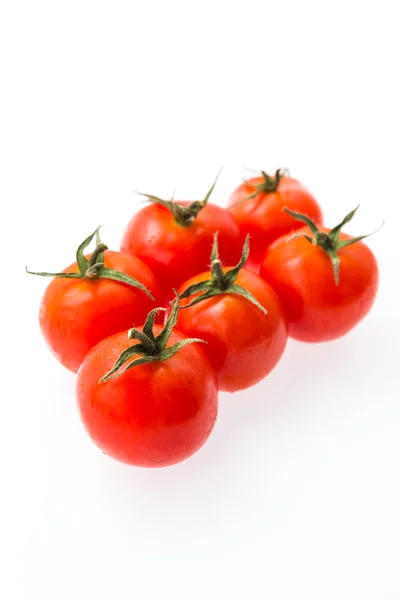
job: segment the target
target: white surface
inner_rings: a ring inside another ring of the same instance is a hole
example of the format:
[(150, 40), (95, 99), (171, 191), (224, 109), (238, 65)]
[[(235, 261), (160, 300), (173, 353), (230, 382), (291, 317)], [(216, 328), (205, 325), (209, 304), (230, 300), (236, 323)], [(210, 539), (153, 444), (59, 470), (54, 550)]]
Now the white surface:
[[(400, 540), (399, 245), (399, 104), (398, 71), (399, 41), (395, 2), (201, 2), (14, 2), (1, 5), (0, 38), (2, 62), (1, 126), (2, 269), (2, 309), (1, 458), (2, 464), (0, 597), (6, 600), (160, 599), (391, 600), (400, 598)], [(286, 166), (321, 200), (328, 224), (335, 225), (348, 210), (362, 202), (349, 232), (357, 235), (375, 229), (384, 218), (386, 227), (368, 242), (377, 255), (381, 272), (380, 294), (371, 315), (350, 335), (334, 343), (316, 346), (291, 342), (280, 365), (266, 381), (247, 392), (221, 396), (219, 420), (207, 445), (189, 461), (164, 471), (128, 468), (103, 456), (87, 438), (78, 419), (74, 398), (74, 378), (49, 355), (37, 327), (37, 309), (46, 281), (23, 274), (23, 268), (59, 270), (71, 261), (76, 244), (102, 222), (104, 239), (116, 248), (127, 220), (140, 204), (132, 189), (195, 199), (205, 193), (221, 165), (225, 167), (212, 200), (221, 203), (242, 177), (241, 165), (270, 170)]]

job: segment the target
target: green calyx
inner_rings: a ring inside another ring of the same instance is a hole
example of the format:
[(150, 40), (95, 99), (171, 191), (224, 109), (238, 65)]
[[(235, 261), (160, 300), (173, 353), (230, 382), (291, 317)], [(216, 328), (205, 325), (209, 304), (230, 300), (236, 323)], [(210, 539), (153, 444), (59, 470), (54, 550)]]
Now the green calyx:
[[(111, 370), (100, 379), (99, 383), (104, 382), (116, 377), (134, 367), (143, 364), (167, 360), (173, 356), (186, 345), (194, 343), (206, 343), (204, 340), (193, 338), (184, 339), (167, 348), (167, 343), (176, 324), (179, 308), (179, 299), (178, 295), (173, 303), (171, 311), (164, 328), (158, 336), (154, 336), (153, 329), (155, 318), (158, 312), (168, 310), (164, 308), (154, 308), (148, 315), (142, 331), (135, 328), (130, 329), (128, 333), (128, 339), (134, 339), (140, 342), (130, 346), (121, 353)], [(139, 355), (139, 358), (131, 361), (132, 357)], [(128, 361), (130, 361), (124, 369), (120, 370)]]
[(255, 197), (261, 193), (269, 193), (276, 192), (283, 177), (288, 175), (288, 169), (278, 169), (274, 176), (268, 175), (265, 171), (261, 171), (264, 181), (256, 186), (255, 192), (245, 199), (250, 199)]
[[(314, 245), (322, 248), (328, 255), (332, 264), (335, 284), (339, 285), (340, 256), (338, 253), (341, 249), (354, 244), (373, 234), (375, 232), (361, 236), (356, 237), (345, 240), (339, 240), (342, 227), (346, 224), (351, 221), (359, 207), (358, 205), (356, 208), (346, 215), (344, 219), (335, 227), (327, 233), (320, 231), (314, 221), (304, 214), (292, 211), (286, 208), (283, 209), (293, 218), (306, 224), (312, 232), (313, 236), (303, 235), (302, 236)], [(290, 239), (297, 237), (300, 235), (294, 234)]]
[(236, 294), (245, 298), (259, 309), (266, 315), (267, 311), (249, 291), (236, 284), (235, 282), (240, 271), (248, 259), (249, 253), (249, 234), (246, 238), (241, 258), (237, 265), (228, 271), (224, 273), (219, 256), (218, 243), (218, 232), (215, 232), (214, 241), (211, 256), (211, 278), (188, 287), (180, 296), (181, 299), (188, 298), (195, 294), (201, 293), (188, 304), (181, 307), (183, 309), (192, 306), (209, 298), (223, 294)]
[[(29, 271), (26, 267), (26, 271), (31, 274), (49, 277), (92, 280), (101, 279), (107, 279), (123, 283), (139, 289), (145, 293), (150, 298), (154, 301), (154, 298), (144, 285), (134, 278), (122, 272), (111, 269), (105, 266), (104, 261), (104, 251), (108, 249), (106, 245), (101, 242), (99, 233), (100, 225), (94, 232), (81, 243), (76, 252), (76, 261), (79, 268), (79, 272), (60, 273), (38, 272)], [(84, 252), (95, 236), (96, 240), (96, 246), (89, 260), (84, 256)]]
[(213, 184), (207, 193), (204, 199), (200, 201), (193, 201), (187, 207), (179, 203), (175, 202), (173, 198), (170, 200), (165, 200), (152, 195), (144, 194), (137, 192), (141, 195), (146, 197), (148, 201), (166, 207), (172, 214), (176, 223), (180, 226), (185, 227), (189, 227), (197, 217), (199, 213), (206, 205), (216, 185), (219, 176), (219, 172)]

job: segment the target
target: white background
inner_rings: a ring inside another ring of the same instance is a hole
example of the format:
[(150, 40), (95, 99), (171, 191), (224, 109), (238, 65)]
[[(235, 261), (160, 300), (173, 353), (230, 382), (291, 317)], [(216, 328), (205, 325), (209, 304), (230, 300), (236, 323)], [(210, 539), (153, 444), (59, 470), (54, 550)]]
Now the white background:
[[(1, 96), (1, 353), (1, 561), (0, 596), (6, 600), (126, 600), (270, 599), (276, 600), (391, 600), (400, 598), (400, 557), (399, 228), (399, 40), (395, 1), (201, 1), (4, 1), (0, 14)], [(367, 242), (378, 257), (381, 274), (380, 293), (370, 316), (346, 338), (322, 346), (290, 342), (281, 363), (268, 379), (248, 392), (221, 396), (219, 420), (209, 442), (190, 461), (162, 470), (140, 470), (113, 462), (94, 447), (79, 422), (74, 399), (74, 378), (48, 354), (37, 325), (38, 304), (47, 281), (25, 275), (22, 268), (60, 270), (72, 261), (76, 245), (101, 222), (105, 241), (117, 248), (126, 221), (141, 204), (131, 189), (191, 199), (203, 197), (220, 166), (224, 166), (213, 200), (222, 204), (244, 174), (242, 165), (270, 170), (285, 166), (313, 192), (323, 205), (327, 225), (334, 225), (359, 202), (361, 207), (348, 232), (358, 235), (373, 230), (385, 219), (385, 227)]]

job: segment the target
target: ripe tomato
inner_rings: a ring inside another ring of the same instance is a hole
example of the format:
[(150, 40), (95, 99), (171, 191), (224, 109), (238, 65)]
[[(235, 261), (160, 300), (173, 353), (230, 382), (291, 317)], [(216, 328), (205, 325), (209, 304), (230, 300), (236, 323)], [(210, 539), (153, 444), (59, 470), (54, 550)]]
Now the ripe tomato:
[[(159, 299), (160, 293), (158, 285), (150, 269), (139, 259), (116, 252), (105, 250), (105, 245), (99, 244), (93, 254), (85, 257), (83, 253), (84, 248), (80, 247), (79, 254), (80, 266), (77, 261), (58, 274), (35, 273), (55, 277), (45, 291), (41, 303), (39, 320), (42, 333), (53, 354), (66, 367), (72, 371), (76, 372), (88, 351), (102, 339), (138, 323), (142, 323), (154, 303), (154, 297)], [(88, 245), (88, 239), (83, 243)]]
[(231, 214), (225, 209), (207, 202), (214, 185), (203, 201), (190, 202), (177, 202), (160, 200), (152, 195), (147, 198), (153, 203), (139, 211), (128, 224), (122, 239), (121, 251), (138, 257), (150, 267), (168, 294), (173, 287), (177, 287), (184, 281), (208, 267), (214, 232), (219, 231), (221, 254), (223, 260), (230, 264), (236, 263), (240, 256), (240, 237), (239, 228)]
[(214, 371), (199, 344), (190, 344), (198, 340), (190, 340), (172, 329), (176, 321), (177, 303), (174, 308), (164, 330), (158, 325), (153, 326), (156, 309), (151, 312), (144, 326), (129, 332), (129, 337), (139, 339), (140, 344), (132, 345), (126, 332), (116, 334), (102, 341), (89, 352), (77, 375), (77, 400), (83, 424), (91, 437), (103, 452), (120, 461), (136, 466), (157, 467), (172, 465), (189, 457), (203, 445), (212, 431), (217, 415), (217, 385)]
[[(318, 229), (312, 221), (301, 215), (291, 214), (309, 225), (292, 235), (284, 236), (275, 242), (268, 250), (261, 268), (261, 275), (276, 291), (282, 302), (288, 319), (290, 336), (301, 341), (314, 342), (328, 341), (342, 336), (354, 327), (369, 311), (376, 295), (378, 283), (378, 269), (374, 255), (368, 247), (360, 241), (364, 236), (353, 238), (340, 232), (341, 227), (351, 219), (355, 211), (352, 211), (339, 226), (330, 231), (324, 228)], [(310, 228), (313, 236), (309, 237)]]
[(200, 274), (187, 281), (180, 289), (181, 307), (178, 318), (178, 327), (185, 335), (198, 337), (208, 342), (204, 348), (216, 372), (219, 389), (231, 392), (246, 388), (256, 383), (268, 374), (276, 365), (285, 349), (287, 338), (287, 323), (277, 295), (272, 288), (256, 274), (242, 267), (248, 257), (248, 239), (247, 237), (241, 261), (236, 267), (222, 269), (218, 256), (216, 235), (212, 259), (212, 271)]
[(274, 177), (268, 176), (265, 172), (242, 183), (232, 194), (228, 202), (230, 212), (234, 217), (240, 228), (242, 243), (248, 233), (250, 234), (251, 248), (249, 266), (258, 272), (262, 260), (268, 246), (278, 238), (301, 226), (298, 222), (282, 209), (286, 207), (293, 211), (297, 211), (305, 214), (318, 224), (322, 223), (322, 215), (320, 207), (312, 195), (296, 180), (286, 175), (285, 170), (278, 170)]

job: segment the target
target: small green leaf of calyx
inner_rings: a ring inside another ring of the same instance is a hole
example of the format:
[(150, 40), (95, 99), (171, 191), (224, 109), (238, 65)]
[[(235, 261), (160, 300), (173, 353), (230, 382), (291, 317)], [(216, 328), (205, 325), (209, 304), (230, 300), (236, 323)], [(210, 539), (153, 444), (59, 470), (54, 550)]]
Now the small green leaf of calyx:
[(340, 260), (336, 250), (330, 249), (332, 250), (326, 250), (327, 253), (331, 261), (334, 276), (335, 284), (337, 287), (339, 284), (339, 276)]
[(150, 299), (154, 301), (155, 299), (148, 289), (144, 285), (134, 278), (124, 273), (102, 266), (97, 276), (98, 278), (103, 279), (108, 279), (126, 284), (136, 288), (144, 292)]
[(178, 315), (179, 307), (179, 297), (175, 289), (174, 292), (176, 297), (174, 301), (169, 315), (164, 327), (162, 331), (155, 339), (155, 344), (159, 351), (164, 350), (169, 339), (176, 324)]
[[(100, 237), (99, 230), (101, 226), (99, 226), (96, 230), (81, 243), (78, 248), (76, 254), (76, 261), (78, 265), (81, 274), (85, 274), (91, 264), (89, 262), (84, 255), (84, 252), (91, 242), (95, 236), (99, 246), (101, 243)], [(99, 256), (100, 252), (96, 255)]]
[(201, 203), (203, 208), (206, 205), (210, 197), (214, 190), (214, 189), (219, 177), (222, 170), (222, 168), (221, 168), (218, 173), (212, 185), (204, 198)]
[[(374, 231), (368, 234), (363, 235), (354, 237), (346, 240), (337, 240), (337, 249), (345, 248), (346, 247), (354, 244), (366, 238), (371, 236), (380, 231), (384, 224), (384, 222), (382, 222), (380, 226)], [(356, 211), (353, 211), (353, 215), (354, 213)]]
[(153, 330), (154, 322), (155, 322), (155, 318), (159, 312), (166, 312), (167, 310), (166, 308), (158, 307), (149, 312), (147, 316), (145, 324), (143, 328), (143, 333), (147, 335), (152, 341), (155, 341)]
[(258, 194), (263, 193), (271, 193), (277, 191), (281, 180), (289, 173), (287, 169), (278, 169), (273, 176), (269, 175), (264, 171), (260, 171), (263, 178), (263, 182), (257, 185), (254, 193), (244, 199), (247, 199), (255, 198)]
[[(183, 299), (188, 298), (197, 293), (204, 292), (210, 292), (210, 297), (215, 294), (213, 290), (213, 284), (214, 286), (213, 278), (205, 281), (194, 284), (190, 286), (180, 294), (180, 298)], [(181, 308), (186, 308), (191, 305), (195, 304), (203, 299), (205, 299), (204, 296), (200, 296), (193, 300), (190, 305), (181, 306)]]
[(309, 228), (313, 234), (315, 234), (320, 231), (319, 230), (317, 226), (313, 220), (306, 215), (303, 214), (298, 212), (292, 211), (285, 207), (283, 210), (288, 214), (294, 219), (302, 222), (309, 227)]
[[(341, 222), (327, 233), (319, 230), (316, 224), (310, 218), (303, 214), (291, 211), (287, 208), (283, 209), (295, 219), (304, 223), (308, 226), (313, 234), (313, 238), (303, 234), (302, 237), (314, 245), (321, 247), (328, 255), (331, 261), (335, 283), (338, 287), (339, 284), (340, 258), (338, 251), (346, 247), (354, 244), (379, 231), (383, 224), (377, 231), (361, 236), (359, 236), (345, 240), (340, 240), (340, 235), (342, 227), (346, 224), (351, 221), (359, 207), (358, 205), (354, 210), (347, 214)], [(289, 240), (299, 236), (295, 234)]]
[(142, 196), (144, 197), (150, 202), (155, 203), (153, 204), (158, 204), (167, 208), (173, 212), (173, 199), (169, 200), (165, 200), (153, 195), (148, 194), (136, 191), (137, 194)]
[(29, 271), (27, 267), (25, 267), (25, 271), (29, 274), (47, 277), (49, 277), (56, 278), (54, 277), (64, 278), (79, 279), (81, 278), (81, 274), (72, 272), (73, 273), (67, 273), (59, 272), (61, 273), (40, 272)]
[(230, 270), (225, 274), (226, 279), (229, 284), (233, 284), (235, 281), (240, 271), (244, 266), (247, 261), (249, 256), (250, 244), (249, 239), (249, 235), (247, 235), (245, 241), (243, 248), (241, 257), (237, 265)]
[[(140, 290), (153, 300), (154, 298), (147, 288), (139, 281), (125, 273), (106, 267), (104, 263), (104, 252), (109, 248), (101, 241), (99, 233), (100, 225), (96, 230), (81, 243), (78, 248), (76, 254), (76, 260), (79, 270), (78, 272), (58, 272), (54, 273), (46, 272), (37, 272), (29, 271), (26, 267), (26, 271), (30, 274), (56, 278), (64, 278), (94, 280), (99, 279), (107, 279), (119, 282), (136, 288)], [(85, 257), (84, 252), (95, 237), (96, 239), (96, 246), (89, 260)]]
[[(134, 339), (139, 340), (140, 344), (136, 345), (136, 353), (141, 354), (152, 356), (156, 356), (158, 352), (155, 340), (148, 336), (142, 331), (141, 331), (136, 328), (131, 328), (128, 333), (128, 339)], [(137, 352), (137, 346), (141, 346), (140, 351), (141, 352)]]
[(172, 197), (171, 200), (165, 200), (153, 195), (143, 194), (139, 192), (138, 193), (146, 197), (151, 202), (163, 206), (169, 210), (172, 214), (176, 223), (183, 227), (189, 227), (197, 217), (199, 213), (206, 205), (214, 189), (221, 171), (221, 169), (214, 182), (209, 190), (203, 200), (199, 201), (199, 200), (191, 202), (188, 206), (186, 206), (174, 201)]
[(344, 219), (335, 227), (329, 232), (329, 234), (333, 241), (336, 243), (338, 242), (341, 230), (344, 225), (350, 222), (359, 208), (359, 204), (356, 208), (346, 215)]
[[(76, 254), (76, 259), (79, 269), (79, 273), (70, 273), (58, 272), (54, 273), (48, 272), (35, 272), (31, 271), (26, 268), (26, 273), (48, 277), (71, 278), (81, 278), (86, 275), (88, 269), (90, 274), (88, 278), (93, 278), (93, 276), (91, 277), (90, 269), (91, 265), (84, 255), (84, 251), (96, 235), (97, 247), (102, 246), (103, 250), (108, 248), (101, 242), (99, 232), (101, 225), (96, 230), (81, 243), (78, 248)], [(104, 254), (96, 253), (95, 258), (104, 260)], [(95, 254), (96, 250), (92, 253)]]
[(125, 349), (121, 354), (110, 371), (103, 377), (100, 381), (104, 380), (116, 372), (129, 360), (134, 356), (141, 354), (139, 346), (141, 344), (136, 344)]
[(170, 347), (166, 349), (161, 360), (166, 360), (170, 358), (176, 354), (177, 352), (187, 345), (194, 343), (207, 343), (205, 340), (197, 338), (187, 338), (178, 342), (177, 342)]
[[(164, 328), (157, 337), (154, 336), (153, 327), (156, 314), (160, 311), (167, 310), (163, 308), (157, 308), (151, 311), (148, 315), (142, 331), (135, 328), (129, 330), (128, 335), (128, 339), (137, 339), (139, 343), (128, 347), (120, 355), (111, 370), (106, 373), (98, 382), (101, 383), (117, 377), (133, 367), (148, 363), (168, 360), (188, 344), (197, 343), (207, 343), (203, 340), (195, 338), (187, 338), (179, 341), (169, 347), (166, 346), (176, 324), (179, 308), (179, 298), (177, 295)], [(120, 369), (127, 363), (128, 363), (124, 369)], [(136, 356), (139, 356), (134, 360), (130, 360)]]
[(267, 314), (267, 313), (266, 309), (262, 306), (254, 296), (244, 288), (235, 284), (232, 284), (229, 289), (229, 292), (227, 291), (224, 293), (233, 293), (239, 295), (243, 297), (256, 306), (262, 313)]
[(189, 298), (194, 295), (197, 296), (188, 304), (181, 306), (182, 309), (188, 308), (210, 298), (223, 294), (236, 294), (245, 298), (259, 309), (265, 314), (267, 314), (266, 310), (249, 291), (236, 284), (235, 282), (240, 271), (247, 261), (249, 254), (249, 236), (247, 236), (244, 244), (241, 258), (236, 266), (224, 273), (219, 257), (218, 244), (218, 231), (214, 237), (214, 242), (211, 255), (212, 264), (211, 267), (210, 279), (192, 285), (182, 292), (180, 299)]
[[(138, 365), (149, 363), (154, 361), (153, 357), (149, 356), (144, 356), (129, 363), (127, 367), (120, 373), (118, 373), (120, 367), (115, 366), (99, 380), (99, 384), (100, 383), (106, 382), (117, 377), (131, 368), (135, 366), (140, 366)], [(136, 354), (135, 352), (131, 352), (129, 356), (125, 359), (125, 363), (130, 358)]]

